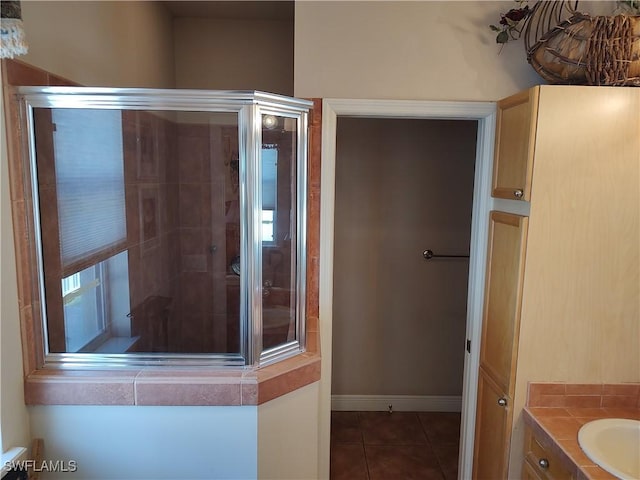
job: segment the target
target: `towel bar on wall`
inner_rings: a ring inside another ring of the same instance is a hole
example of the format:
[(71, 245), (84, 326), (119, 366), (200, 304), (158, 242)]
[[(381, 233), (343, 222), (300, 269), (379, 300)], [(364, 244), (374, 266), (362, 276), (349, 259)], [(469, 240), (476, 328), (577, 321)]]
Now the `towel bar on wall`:
[(469, 255), (447, 255), (435, 254), (432, 250), (428, 249), (423, 252), (423, 256), (425, 260), (429, 260), (433, 258), (469, 258)]

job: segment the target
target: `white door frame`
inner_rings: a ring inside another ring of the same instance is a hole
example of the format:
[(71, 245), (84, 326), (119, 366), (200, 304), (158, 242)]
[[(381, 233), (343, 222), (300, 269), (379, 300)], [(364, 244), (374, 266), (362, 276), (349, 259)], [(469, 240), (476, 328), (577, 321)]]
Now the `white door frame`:
[(488, 231), (488, 216), (492, 203), (490, 195), (496, 106), (495, 102), (457, 102), (388, 100), (335, 99), (323, 99), (322, 124), (321, 192), (320, 232), (319, 305), (320, 343), (322, 356), (319, 407), (319, 479), (329, 479), (331, 388), (333, 285), (336, 129), (337, 116), (380, 118), (478, 120), (478, 126), (473, 200), (466, 330), (466, 338), (471, 340), (471, 353), (465, 354), (462, 404), (461, 443), (458, 474), (459, 479), (471, 478), (480, 339)]

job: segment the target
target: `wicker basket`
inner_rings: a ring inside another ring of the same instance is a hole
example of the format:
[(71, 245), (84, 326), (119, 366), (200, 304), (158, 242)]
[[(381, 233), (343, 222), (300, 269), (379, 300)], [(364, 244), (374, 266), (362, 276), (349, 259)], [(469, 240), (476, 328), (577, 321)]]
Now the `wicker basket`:
[(531, 44), (525, 43), (528, 61), (545, 80), (555, 84), (606, 85), (615, 86), (640, 86), (640, 16), (621, 15), (603, 16), (592, 16), (574, 11), (571, 16), (544, 33)]

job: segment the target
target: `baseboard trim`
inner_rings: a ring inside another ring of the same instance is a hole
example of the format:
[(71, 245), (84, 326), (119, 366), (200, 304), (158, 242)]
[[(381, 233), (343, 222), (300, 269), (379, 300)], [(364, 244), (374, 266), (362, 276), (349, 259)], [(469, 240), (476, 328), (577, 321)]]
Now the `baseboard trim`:
[(462, 396), (424, 396), (402, 395), (331, 395), (331, 409), (337, 411), (388, 411), (390, 404), (394, 411), (423, 411), (446, 412), (460, 412), (462, 404)]

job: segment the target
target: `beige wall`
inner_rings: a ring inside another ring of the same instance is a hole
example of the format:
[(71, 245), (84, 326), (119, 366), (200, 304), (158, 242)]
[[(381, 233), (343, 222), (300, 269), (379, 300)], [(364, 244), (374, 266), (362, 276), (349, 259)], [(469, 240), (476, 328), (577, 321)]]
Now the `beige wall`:
[(296, 5), (294, 70), (295, 95), (303, 97), (455, 100), (496, 100), (530, 86), (544, 82), (527, 63), (522, 42), (506, 45), (501, 54), (488, 25), (499, 21), (499, 14), (513, 7), (513, 2), (423, 1), (408, 2), (392, 1), (337, 2), (331, 1), (298, 1)]
[[(6, 135), (4, 116), (4, 107), (0, 120), (0, 370), (0, 419), (2, 426), (2, 435), (0, 439), (0, 451), (5, 451), (13, 447), (28, 445), (29, 435), (29, 420), (27, 410), (24, 404), (23, 383), (23, 369), (20, 337), (19, 310), (17, 292), (15, 255), (11, 215), (11, 205), (9, 188)], [(3, 91), (0, 83), (0, 104), (3, 108)]]
[(422, 252), (428, 248), (442, 254), (466, 254), (469, 250), (477, 123), (472, 121), (409, 120), (339, 118), (337, 128), (334, 281), (332, 395), (461, 395), (465, 337), (468, 270), (468, 259), (423, 259)]
[(20, 59), (48, 71), (85, 85), (100, 86), (170, 88), (175, 85), (173, 50), (173, 41), (171, 17), (165, 8), (156, 2), (142, 1), (120, 2), (74, 2), (28, 1), (22, 3), (22, 11), (30, 53)]
[(179, 18), (174, 21), (176, 72), (176, 87), (183, 88), (234, 90), (258, 90), (289, 95), (293, 95), (293, 23), (282, 20), (242, 20), (199, 18)]

